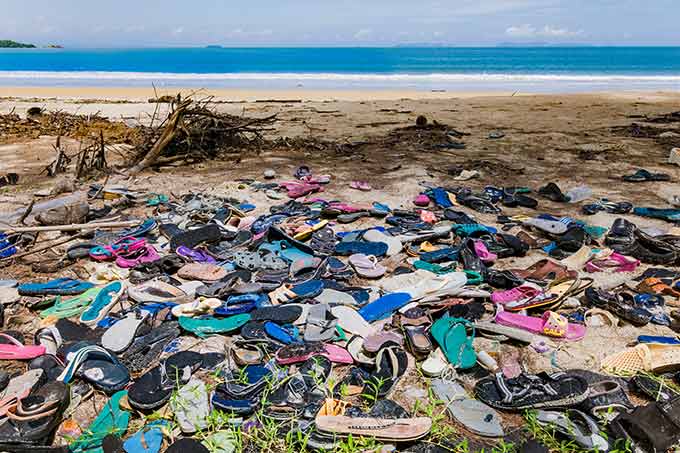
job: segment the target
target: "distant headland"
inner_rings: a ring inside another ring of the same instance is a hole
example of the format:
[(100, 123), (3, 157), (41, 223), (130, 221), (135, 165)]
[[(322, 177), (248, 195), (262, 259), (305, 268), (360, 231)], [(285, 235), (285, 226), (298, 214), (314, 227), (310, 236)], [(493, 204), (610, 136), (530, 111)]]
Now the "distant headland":
[(0, 40), (0, 48), (36, 48), (36, 46), (32, 44), (30, 44), (22, 43), (11, 40)]

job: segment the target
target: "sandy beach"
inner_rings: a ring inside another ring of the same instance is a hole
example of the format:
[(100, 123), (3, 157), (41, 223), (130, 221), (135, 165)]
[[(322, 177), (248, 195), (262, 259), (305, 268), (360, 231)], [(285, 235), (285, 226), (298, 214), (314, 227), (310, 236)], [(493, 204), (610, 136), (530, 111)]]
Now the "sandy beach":
[[(592, 189), (594, 198), (633, 202), (637, 205), (666, 207), (671, 196), (680, 194), (675, 182), (633, 185), (621, 183), (621, 176), (641, 168), (668, 173), (677, 181), (680, 169), (667, 163), (670, 147), (679, 145), (680, 122), (652, 123), (644, 119), (677, 110), (680, 94), (655, 92), (560, 95), (520, 95), (489, 93), (257, 91), (204, 92), (215, 96), (217, 110), (255, 118), (277, 115), (276, 125), (265, 133), (267, 139), (288, 139), (292, 145), (235, 155), (195, 164), (167, 167), (130, 177), (123, 166), (106, 178), (108, 184), (178, 196), (190, 191), (246, 199), (256, 205), (255, 215), (265, 214), (271, 202), (262, 191), (253, 191), (238, 182), (244, 179), (261, 179), (264, 169), (275, 169), (281, 180), (289, 179), (297, 166), (305, 163), (317, 174), (331, 174), (332, 181), (320, 196), (368, 205), (377, 200), (394, 208), (412, 209), (412, 199), (426, 186), (466, 186), (478, 190), (486, 186), (527, 186), (535, 189), (551, 181), (566, 189), (585, 184)], [(97, 114), (131, 125), (149, 123), (157, 105), (146, 101), (155, 94), (150, 90), (99, 88), (5, 88), (0, 88), (0, 114), (17, 113), (23, 118), (31, 107), (82, 114)], [(54, 157), (55, 136), (18, 136), (0, 135), (0, 175), (15, 171), (21, 179), (18, 185), (0, 189), (0, 217), (24, 210), (36, 191), (52, 189), (57, 181), (71, 176), (50, 178), (40, 173)], [(596, 369), (608, 351), (622, 348), (640, 334), (665, 334), (667, 329), (652, 325), (639, 329), (633, 327), (592, 329), (583, 341), (558, 350), (553, 357), (524, 350), (522, 360), (529, 371), (551, 370), (555, 363), (568, 368)], [(419, 115), (448, 126), (465, 145), (465, 149), (452, 149), (423, 130), (411, 128)], [(394, 398), (409, 408), (415, 401), (411, 391), (421, 385), (421, 379), (415, 370), (401, 381)], [(583, 218), (579, 204), (560, 204), (541, 199), (541, 211)], [(35, 260), (27, 260), (3, 269), (5, 278), (25, 279), (35, 275)], [(610, 288), (623, 283), (627, 275), (595, 274), (597, 287)], [(668, 232), (671, 225), (663, 221), (636, 217), (637, 226)], [(503, 266), (524, 268), (542, 256), (536, 252), (526, 257), (504, 260)], [(586, 219), (593, 225), (610, 227), (617, 215), (601, 213)], [(355, 179), (367, 180), (374, 189), (368, 193), (349, 189), (349, 181)], [(463, 169), (480, 172), (477, 178), (462, 182), (451, 179)], [(73, 154), (82, 146), (76, 137), (62, 137), (62, 144)], [(124, 145), (108, 156), (113, 165), (124, 162), (126, 149)], [(534, 215), (535, 211), (519, 208), (503, 208), (506, 215)], [(481, 223), (495, 224), (496, 215), (474, 213)], [(512, 429), (521, 430), (521, 420), (513, 416), (503, 418)], [(331, 144), (322, 148), (296, 144), (296, 139)], [(337, 229), (357, 229), (366, 223), (362, 220)], [(79, 417), (85, 424), (95, 415), (85, 410)], [(17, 315), (32, 329), (37, 321)], [(82, 182), (80, 186), (105, 180), (101, 177)], [(167, 113), (168, 105), (162, 103), (158, 117)], [(503, 138), (489, 138), (491, 132), (503, 132)], [(63, 275), (77, 275), (78, 269), (66, 269)], [(605, 341), (611, 348), (600, 348)]]

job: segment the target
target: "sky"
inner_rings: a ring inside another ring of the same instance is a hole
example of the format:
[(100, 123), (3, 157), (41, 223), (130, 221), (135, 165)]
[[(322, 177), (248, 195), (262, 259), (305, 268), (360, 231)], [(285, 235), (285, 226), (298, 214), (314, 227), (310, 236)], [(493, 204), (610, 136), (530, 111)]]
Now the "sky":
[(567, 44), (619, 45), (680, 45), (680, 0), (324, 0), (46, 0), (2, 0), (0, 19), (0, 39), (12, 39), (39, 45), (58, 44), (70, 47), (136, 47), (220, 45), (227, 46), (382, 46), (428, 44), (463, 46), (484, 46), (507, 42), (516, 43), (540, 42)]

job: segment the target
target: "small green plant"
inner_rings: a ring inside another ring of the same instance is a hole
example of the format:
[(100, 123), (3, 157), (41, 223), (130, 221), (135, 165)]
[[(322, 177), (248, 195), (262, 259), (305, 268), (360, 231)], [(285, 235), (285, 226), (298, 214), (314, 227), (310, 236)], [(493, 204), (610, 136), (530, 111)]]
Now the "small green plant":
[(382, 444), (378, 443), (374, 438), (355, 437), (350, 434), (347, 438), (339, 443), (335, 450), (336, 453), (355, 453), (361, 451), (375, 451), (382, 447)]
[(376, 377), (378, 378), (367, 380), (365, 382), (365, 386), (368, 390), (368, 393), (363, 393), (360, 395), (370, 403), (374, 404), (377, 402), (382, 388), (385, 384), (386, 380), (381, 377)]

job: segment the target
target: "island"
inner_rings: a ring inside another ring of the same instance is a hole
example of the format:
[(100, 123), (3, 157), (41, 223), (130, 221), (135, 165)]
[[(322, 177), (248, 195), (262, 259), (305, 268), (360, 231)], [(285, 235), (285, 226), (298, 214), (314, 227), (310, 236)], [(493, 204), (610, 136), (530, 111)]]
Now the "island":
[(35, 48), (36, 46), (32, 44), (30, 44), (22, 43), (10, 40), (0, 40), (0, 48)]

